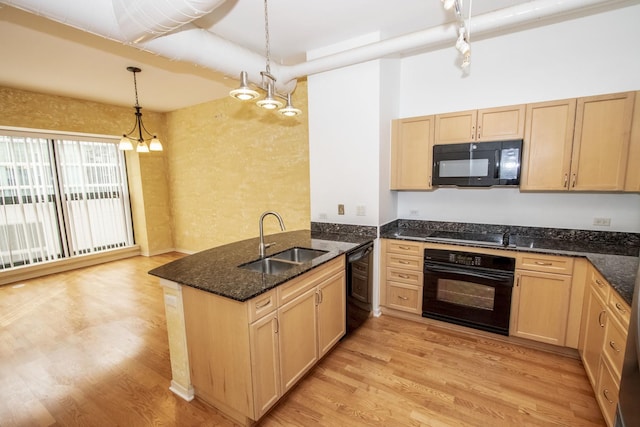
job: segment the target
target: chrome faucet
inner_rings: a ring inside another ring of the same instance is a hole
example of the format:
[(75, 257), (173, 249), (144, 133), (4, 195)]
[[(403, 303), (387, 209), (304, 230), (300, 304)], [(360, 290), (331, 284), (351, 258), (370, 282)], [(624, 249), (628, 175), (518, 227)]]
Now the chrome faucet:
[(275, 245), (275, 243), (269, 243), (265, 244), (264, 241), (263, 223), (264, 219), (267, 215), (274, 215), (278, 220), (282, 231), (285, 231), (285, 226), (282, 217), (277, 212), (273, 211), (267, 211), (262, 213), (259, 220), (259, 234), (260, 238), (259, 249), (259, 254), (260, 258), (265, 258), (265, 250), (269, 247)]

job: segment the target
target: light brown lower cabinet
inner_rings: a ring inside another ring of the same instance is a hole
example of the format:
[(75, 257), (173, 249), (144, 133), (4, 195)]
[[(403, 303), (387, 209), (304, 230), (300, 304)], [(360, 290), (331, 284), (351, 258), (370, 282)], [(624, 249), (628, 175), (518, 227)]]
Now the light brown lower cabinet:
[(510, 335), (561, 346), (565, 345), (566, 330), (571, 288), (571, 276), (549, 273), (521, 270), (516, 273), (515, 283), (512, 296), (512, 303), (510, 327)]
[(618, 397), (620, 380), (629, 323), (630, 307), (600, 274), (594, 267), (590, 266), (587, 277), (589, 291), (585, 301), (579, 348), (585, 370), (594, 390), (599, 405), (608, 426), (613, 427)]
[(519, 253), (516, 257), (516, 271), (512, 299), (510, 323), (510, 335), (559, 346), (577, 347), (584, 289), (583, 274), (578, 274), (582, 282), (574, 277), (574, 265), (577, 271), (582, 271), (583, 264), (573, 258), (553, 255)]
[(381, 306), (421, 316), (422, 312), (423, 280), (423, 257), (424, 245), (420, 243), (386, 239), (381, 240)]
[(261, 417), (334, 346), (345, 333), (345, 307), (346, 301), (344, 256), (341, 256), (245, 303), (238, 302), (190, 287), (183, 287), (184, 308), (191, 381), (196, 395), (242, 425), (251, 425)]

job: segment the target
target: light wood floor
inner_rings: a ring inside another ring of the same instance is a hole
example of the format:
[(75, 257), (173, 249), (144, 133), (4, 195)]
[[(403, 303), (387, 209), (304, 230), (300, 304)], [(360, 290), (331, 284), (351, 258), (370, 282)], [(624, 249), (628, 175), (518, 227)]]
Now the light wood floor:
[[(187, 404), (168, 390), (171, 375), (161, 288), (147, 270), (181, 256), (172, 254), (149, 258), (139, 257), (23, 282), (24, 286), (8, 285), (0, 287), (0, 426), (230, 426), (234, 425), (198, 400)], [(383, 316), (372, 319), (338, 345), (261, 423), (265, 426), (576, 426), (601, 426), (605, 425), (580, 361), (477, 336)]]

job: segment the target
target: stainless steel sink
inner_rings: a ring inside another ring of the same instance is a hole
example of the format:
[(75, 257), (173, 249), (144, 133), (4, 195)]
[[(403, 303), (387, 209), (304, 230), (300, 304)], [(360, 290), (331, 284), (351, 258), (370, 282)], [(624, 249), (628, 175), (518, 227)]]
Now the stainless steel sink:
[(261, 273), (274, 275), (281, 274), (303, 263), (314, 259), (327, 253), (327, 251), (304, 248), (298, 247), (294, 247), (281, 252), (266, 258), (262, 258), (239, 266), (241, 268)]
[(270, 257), (270, 259), (286, 260), (288, 261), (300, 263), (310, 261), (314, 259), (327, 253), (327, 251), (297, 247), (291, 248), (276, 254)]
[(284, 260), (280, 260), (269, 257), (271, 258), (258, 259), (258, 260), (241, 265), (238, 267), (245, 269), (261, 273), (274, 275), (281, 274), (292, 268), (293, 268), (300, 264), (299, 262), (293, 262)]

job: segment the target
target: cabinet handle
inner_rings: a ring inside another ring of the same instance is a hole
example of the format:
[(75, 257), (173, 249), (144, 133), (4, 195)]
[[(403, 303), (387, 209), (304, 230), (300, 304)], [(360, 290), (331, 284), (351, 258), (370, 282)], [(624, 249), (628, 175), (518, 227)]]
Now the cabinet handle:
[(398, 276), (399, 278), (408, 279), (410, 278), (410, 276), (405, 274), (398, 274)]
[(604, 310), (600, 312), (598, 318), (598, 322), (600, 327), (605, 327), (605, 323), (602, 320), (602, 315), (607, 313)]
[(623, 308), (620, 303), (616, 302), (615, 305), (615, 306), (618, 310), (621, 313), (625, 313), (626, 311), (627, 310)]
[(566, 172), (564, 175), (564, 179), (563, 188), (568, 188), (568, 175)]
[(318, 290), (319, 298), (319, 303), (322, 303), (324, 299), (323, 293), (322, 289), (320, 289)]
[(609, 344), (611, 348), (612, 348), (618, 353), (620, 353), (620, 349), (618, 349), (614, 341), (612, 339)]
[(273, 317), (275, 318), (273, 319), (275, 323), (275, 329), (274, 333), (279, 333), (279, 321), (277, 317)]
[(600, 281), (600, 280), (596, 278), (595, 281), (598, 286), (603, 287), (604, 285), (604, 283)]
[(539, 261), (535, 261), (536, 266), (537, 265), (544, 266), (550, 266), (554, 264), (551, 262), (545, 262)]
[(478, 126), (477, 136), (477, 140), (480, 141), (481, 137), (481, 126)]
[(398, 260), (398, 263), (401, 264), (407, 265), (411, 263), (410, 262), (405, 260)]
[(614, 401), (610, 399), (608, 395), (609, 393), (608, 389), (603, 389), (603, 394), (606, 400), (611, 404), (615, 403), (614, 402)]
[(256, 309), (258, 310), (266, 307), (271, 304), (271, 299), (269, 298), (262, 304), (256, 304)]
[(471, 133), (471, 139), (472, 141), (475, 140), (475, 135), (476, 137), (475, 130), (475, 126), (472, 126)]
[(399, 295), (398, 298), (402, 300), (406, 300), (404, 301), (408, 300), (408, 297), (402, 296)]
[(573, 175), (572, 173), (572, 187), (575, 188), (577, 179), (577, 176), (575, 172)]
[(404, 246), (398, 246), (399, 249), (404, 250), (410, 250), (411, 248), (412, 247)]

